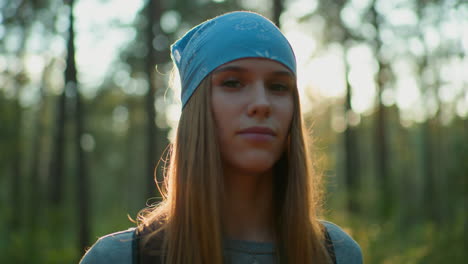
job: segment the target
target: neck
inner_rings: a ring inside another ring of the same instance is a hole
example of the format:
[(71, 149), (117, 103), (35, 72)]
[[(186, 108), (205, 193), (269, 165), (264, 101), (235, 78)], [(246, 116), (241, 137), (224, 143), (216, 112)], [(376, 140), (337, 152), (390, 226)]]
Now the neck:
[(225, 193), (222, 208), (223, 227), (226, 236), (231, 239), (257, 241), (274, 241), (273, 206), (273, 193), (272, 172), (260, 174), (237, 173), (230, 171), (224, 173), (224, 187)]

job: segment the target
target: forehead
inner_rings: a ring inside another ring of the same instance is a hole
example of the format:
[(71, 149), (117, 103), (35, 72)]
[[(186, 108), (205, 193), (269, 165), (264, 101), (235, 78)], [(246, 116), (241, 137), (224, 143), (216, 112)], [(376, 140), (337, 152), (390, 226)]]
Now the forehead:
[(283, 73), (294, 77), (293, 73), (285, 66), (279, 62), (268, 59), (260, 58), (244, 58), (229, 62), (218, 67), (214, 71), (215, 74), (220, 72), (231, 71), (259, 72), (263, 72), (267, 73), (274, 72)]

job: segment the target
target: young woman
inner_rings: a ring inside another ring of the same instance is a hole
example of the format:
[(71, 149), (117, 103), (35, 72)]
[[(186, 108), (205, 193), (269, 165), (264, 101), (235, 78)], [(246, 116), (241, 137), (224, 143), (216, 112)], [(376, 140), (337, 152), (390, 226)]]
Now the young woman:
[(108, 235), (99, 239), (83, 258), (81, 263), (129, 263), (320, 263), (357, 264), (363, 262), (359, 245), (337, 226), (331, 223), (318, 220), (321, 193), (319, 176), (313, 173), (309, 160), (305, 130), (302, 121), (296, 81), (296, 60), (292, 49), (287, 40), (275, 25), (260, 15), (249, 12), (233, 12), (209, 20), (192, 29), (171, 47), (172, 57), (179, 71), (182, 84), (182, 112), (175, 141), (171, 148), (170, 163), (166, 172), (164, 200), (155, 207), (148, 208), (140, 214), (137, 228)]

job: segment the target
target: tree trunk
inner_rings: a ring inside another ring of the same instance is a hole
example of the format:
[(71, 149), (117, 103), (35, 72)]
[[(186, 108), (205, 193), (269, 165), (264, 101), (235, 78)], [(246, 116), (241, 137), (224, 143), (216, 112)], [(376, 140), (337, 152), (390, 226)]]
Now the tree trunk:
[[(360, 211), (358, 199), (359, 178), (359, 154), (357, 148), (356, 132), (356, 128), (350, 126), (350, 122), (347, 120), (346, 129), (344, 133), (345, 161), (345, 180), (346, 190), (348, 195), (347, 200), (347, 208), (350, 213), (357, 213)], [(344, 47), (345, 51), (345, 63), (346, 85), (346, 92), (345, 113), (348, 120), (349, 114), (353, 112), (351, 104), (352, 92), (350, 83), (348, 77), (349, 70), (349, 66), (346, 60), (346, 51), (347, 47)]]
[[(23, 70), (14, 76), (15, 93), (13, 105), (14, 109), (14, 122), (11, 131), (11, 135), (13, 139), (13, 154), (11, 162), (12, 190), (12, 202), (13, 206), (11, 222), (12, 231), (19, 231), (23, 221), (23, 198), (24, 200), (23, 188), (24, 184), (22, 167), (25, 165), (23, 154), (22, 133), (23, 112), (20, 103), (20, 97), (27, 81), (27, 73)], [(21, 35), (20, 48), (19, 46), (17, 57), (23, 57), (26, 52), (26, 47), (27, 39), (30, 35), (30, 28), (26, 26), (22, 20), (19, 24), (25, 29)]]
[(433, 167), (432, 150), (431, 142), (433, 141), (431, 138), (431, 121), (427, 120), (422, 127), (423, 144), (421, 145), (422, 149), (423, 161), (423, 189), (423, 204), (426, 220), (435, 220), (435, 215), (434, 210), (435, 202), (434, 198), (435, 194), (434, 179)]
[(74, 98), (75, 139), (76, 163), (76, 186), (77, 204), (79, 249), (81, 253), (89, 244), (89, 236), (90, 232), (89, 223), (89, 213), (88, 192), (89, 188), (87, 170), (87, 166), (85, 160), (85, 156), (81, 144), (81, 140), (84, 133), (84, 111), (78, 86), (76, 65), (75, 58), (75, 53), (74, 40), (75, 36), (74, 27), (74, 17), (73, 12), (74, 4), (74, 0), (70, 0), (69, 4), (70, 6), (69, 23), (67, 47), (67, 66), (65, 70), (65, 81), (67, 89), (73, 90)]
[(276, 26), (279, 27), (281, 26), (280, 21), (280, 17), (284, 9), (283, 0), (274, 0), (273, 3), (273, 19), (272, 19)]
[(22, 198), (23, 198), (21, 185), (22, 186), (23, 179), (22, 181), (21, 163), (22, 157), (21, 135), (22, 111), (19, 101), (19, 94), (23, 87), (17, 86), (17, 94), (14, 103), (14, 116), (15, 114), (13, 130), (14, 129), (17, 131), (12, 131), (13, 143), (13, 151), (11, 167), (12, 190), (12, 203), (14, 209), (10, 212), (12, 213), (11, 222), (12, 231), (18, 231), (20, 228), (22, 220), (23, 204)]
[(64, 167), (66, 159), (65, 150), (65, 125), (67, 121), (66, 110), (67, 99), (66, 96), (66, 85), (65, 85), (61, 94), (58, 99), (56, 110), (55, 130), (54, 132), (53, 143), (52, 156), (50, 160), (50, 164), (49, 191), (49, 199), (53, 206), (57, 206), (61, 203), (63, 194), (63, 189)]
[(156, 117), (156, 113), (154, 103), (155, 103), (156, 87), (156, 77), (155, 73), (156, 59), (156, 53), (153, 44), (156, 35), (161, 33), (160, 25), (161, 9), (161, 5), (160, 1), (155, 1), (147, 0), (146, 13), (148, 20), (147, 33), (147, 38), (148, 56), (146, 60), (146, 71), (149, 88), (146, 97), (147, 131), (147, 163), (146, 176), (147, 180), (146, 189), (147, 197), (151, 197), (155, 195), (155, 176), (157, 160), (157, 155), (156, 151), (157, 149), (156, 140), (157, 128), (155, 123)]
[[(382, 219), (386, 219), (392, 214), (393, 208), (393, 198), (391, 189), (389, 168), (388, 163), (388, 157), (386, 123), (386, 110), (381, 101), (379, 100), (377, 108), (376, 120), (375, 143), (376, 152), (377, 170), (377, 176), (380, 192), (380, 215)], [(378, 84), (378, 98), (382, 93), (382, 88), (381, 84)], [(378, 74), (380, 75), (380, 71)]]
[(386, 80), (385, 71), (387, 69), (387, 65), (382, 60), (379, 54), (381, 49), (382, 43), (380, 36), (380, 20), (379, 15), (375, 7), (376, 1), (374, 0), (371, 7), (371, 22), (376, 30), (376, 36), (374, 40), (373, 47), (375, 56), (378, 62), (379, 68), (376, 78), (377, 100), (377, 106), (375, 134), (375, 144), (377, 173), (377, 181), (380, 191), (379, 190), (380, 198), (380, 215), (382, 219), (386, 219), (391, 215), (393, 202), (391, 190), (390, 177), (388, 162), (387, 133), (386, 122), (386, 110), (381, 100), (384, 86)]
[(35, 117), (34, 130), (35, 131), (32, 142), (32, 160), (30, 174), (28, 197), (29, 200), (35, 202), (29, 204), (26, 218), (28, 230), (29, 243), (30, 249), (28, 250), (32, 259), (35, 259), (38, 253), (37, 245), (39, 241), (38, 230), (38, 223), (43, 215), (43, 202), (42, 198), (43, 192), (43, 187), (40, 181), (41, 169), (44, 160), (43, 151), (43, 140), (45, 128), (43, 122), (43, 117), (45, 116), (47, 107), (45, 92), (46, 78), (48, 73), (49, 67), (46, 67), (42, 76), (42, 83), (40, 89), (40, 96)]

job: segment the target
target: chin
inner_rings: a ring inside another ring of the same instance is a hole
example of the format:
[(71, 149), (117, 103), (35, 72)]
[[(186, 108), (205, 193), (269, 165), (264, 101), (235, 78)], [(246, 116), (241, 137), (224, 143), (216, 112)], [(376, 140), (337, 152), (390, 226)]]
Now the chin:
[(233, 167), (250, 174), (259, 174), (271, 171), (273, 167), (277, 160), (277, 158), (270, 155), (269, 156), (263, 155), (244, 155), (241, 160), (237, 160), (237, 162), (234, 162)]

